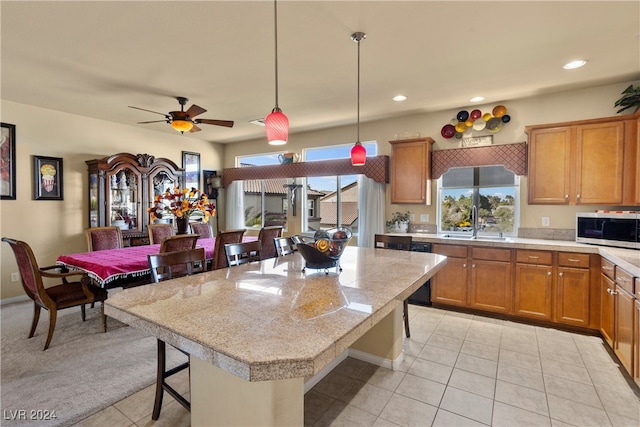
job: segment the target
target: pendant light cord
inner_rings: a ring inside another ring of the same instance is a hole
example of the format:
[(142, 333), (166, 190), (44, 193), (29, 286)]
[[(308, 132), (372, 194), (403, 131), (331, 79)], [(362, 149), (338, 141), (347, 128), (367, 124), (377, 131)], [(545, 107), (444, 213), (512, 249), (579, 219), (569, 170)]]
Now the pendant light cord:
[(275, 51), (275, 106), (274, 111), (280, 111), (278, 104), (278, 43), (277, 20), (277, 0), (274, 0), (274, 29)]

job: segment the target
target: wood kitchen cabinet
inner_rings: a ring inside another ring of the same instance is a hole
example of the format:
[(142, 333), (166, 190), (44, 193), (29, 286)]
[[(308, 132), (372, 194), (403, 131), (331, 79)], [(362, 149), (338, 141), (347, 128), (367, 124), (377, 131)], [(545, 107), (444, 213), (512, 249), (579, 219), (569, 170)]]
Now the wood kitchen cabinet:
[[(640, 291), (637, 291), (636, 294), (635, 306), (634, 319), (634, 374), (633, 376), (636, 383), (640, 386), (640, 299), (637, 298), (640, 296)], [(636, 284), (637, 289), (640, 285)]]
[(427, 137), (423, 138), (388, 141), (392, 146), (391, 169), (391, 176), (390, 180), (391, 190), (391, 203), (396, 204), (431, 204), (430, 158), (431, 145), (435, 142), (432, 138)]
[(615, 290), (614, 295), (616, 300), (615, 305), (615, 322), (614, 343), (613, 350), (622, 364), (629, 373), (633, 372), (633, 363), (634, 353), (633, 349), (634, 339), (634, 313), (635, 309), (634, 284), (634, 279), (632, 275), (618, 266), (615, 268)]
[(469, 307), (482, 310), (507, 314), (511, 314), (512, 304), (512, 275), (513, 271), (511, 259), (511, 249), (505, 249), (482, 247), (470, 247), (471, 262), (471, 273), (469, 285)]
[(528, 250), (516, 250), (515, 280), (514, 293), (514, 315), (551, 321), (553, 317), (553, 307), (552, 303), (553, 285), (553, 253), (550, 251)]
[(636, 158), (638, 143), (637, 119), (632, 116), (616, 116), (607, 118), (543, 125), (526, 126), (525, 130), (528, 135), (528, 155), (529, 167), (528, 200), (529, 204), (625, 205), (639, 203), (635, 198), (640, 196), (636, 188), (638, 169)]
[(467, 257), (467, 246), (459, 245), (433, 244), (431, 252), (447, 256), (447, 263), (431, 280), (432, 301), (438, 303), (450, 305), (466, 307), (467, 303), (468, 262)]
[(577, 326), (588, 327), (590, 322), (590, 290), (591, 286), (590, 273), (590, 258), (589, 254), (567, 253), (559, 252), (558, 257), (556, 303), (556, 315), (555, 320), (558, 322)]
[(601, 259), (601, 265), (600, 288), (600, 332), (604, 340), (613, 348), (614, 345), (615, 297), (614, 293), (615, 289), (615, 264), (605, 259)]

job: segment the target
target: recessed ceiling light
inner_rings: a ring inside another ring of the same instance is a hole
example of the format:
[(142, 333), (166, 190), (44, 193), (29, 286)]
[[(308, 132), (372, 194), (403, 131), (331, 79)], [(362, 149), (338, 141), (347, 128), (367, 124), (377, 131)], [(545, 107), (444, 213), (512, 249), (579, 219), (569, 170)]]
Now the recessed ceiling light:
[(470, 102), (480, 102), (485, 100), (485, 97), (481, 96), (477, 96), (470, 99)]
[(392, 97), (393, 101), (400, 102), (404, 101), (408, 98), (406, 96), (402, 95), (398, 95), (396, 96)]
[(564, 69), (574, 69), (579, 68), (585, 65), (588, 62), (585, 60), (576, 60), (568, 63), (563, 66)]
[(260, 119), (256, 119), (249, 121), (249, 123), (260, 126), (265, 126), (265, 118), (258, 118)]

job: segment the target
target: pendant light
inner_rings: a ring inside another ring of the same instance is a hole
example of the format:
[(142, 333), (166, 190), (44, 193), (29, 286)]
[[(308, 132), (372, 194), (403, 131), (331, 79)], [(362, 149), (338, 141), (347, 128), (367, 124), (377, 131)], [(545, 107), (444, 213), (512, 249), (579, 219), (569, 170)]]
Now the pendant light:
[(357, 138), (355, 143), (351, 150), (351, 161), (353, 166), (363, 166), (366, 161), (366, 150), (360, 141), (360, 42), (366, 38), (366, 34), (362, 32), (356, 32), (351, 35), (351, 39), (356, 42), (358, 47), (357, 62)]
[(274, 0), (274, 22), (275, 56), (275, 106), (270, 114), (265, 119), (265, 126), (267, 135), (268, 143), (272, 145), (283, 145), (287, 143), (289, 126), (289, 122), (287, 117), (278, 106), (278, 53), (277, 30), (277, 0)]

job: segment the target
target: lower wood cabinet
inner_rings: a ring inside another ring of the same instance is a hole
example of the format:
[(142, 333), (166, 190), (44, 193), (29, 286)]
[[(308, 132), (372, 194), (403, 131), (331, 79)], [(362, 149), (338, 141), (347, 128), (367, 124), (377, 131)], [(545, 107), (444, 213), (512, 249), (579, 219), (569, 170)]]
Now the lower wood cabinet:
[(552, 303), (553, 285), (552, 267), (553, 253), (549, 251), (529, 250), (516, 250), (515, 282), (514, 291), (514, 315), (551, 321), (553, 317), (553, 307)]
[(615, 306), (615, 321), (614, 344), (613, 348), (615, 353), (624, 367), (631, 373), (633, 372), (633, 363), (634, 353), (633, 349), (634, 339), (634, 322), (635, 300), (633, 293), (633, 276), (619, 267), (616, 267), (616, 286), (614, 294), (616, 299)]
[[(636, 299), (635, 306), (634, 337), (634, 373), (633, 377), (637, 384), (640, 385), (640, 300)], [(636, 291), (636, 296), (640, 295), (640, 291)]]
[(590, 271), (587, 269), (575, 269), (563, 267), (558, 267), (557, 293), (556, 312), (556, 321), (563, 323), (579, 326), (587, 327), (589, 323), (590, 289)]
[(511, 249), (506, 249), (471, 247), (471, 275), (469, 285), (469, 307), (481, 310), (510, 314), (512, 307), (512, 276)]
[(600, 290), (600, 301), (601, 305), (600, 310), (600, 332), (604, 340), (613, 348), (614, 337), (615, 305), (615, 297), (614, 293), (615, 289), (615, 282), (610, 278), (604, 274), (601, 275)]
[(431, 298), (433, 302), (450, 305), (467, 307), (467, 288), (468, 276), (467, 247), (460, 245), (450, 245), (434, 244), (432, 247), (432, 252), (447, 256), (447, 264), (436, 274), (432, 280), (431, 288), (432, 294)]

